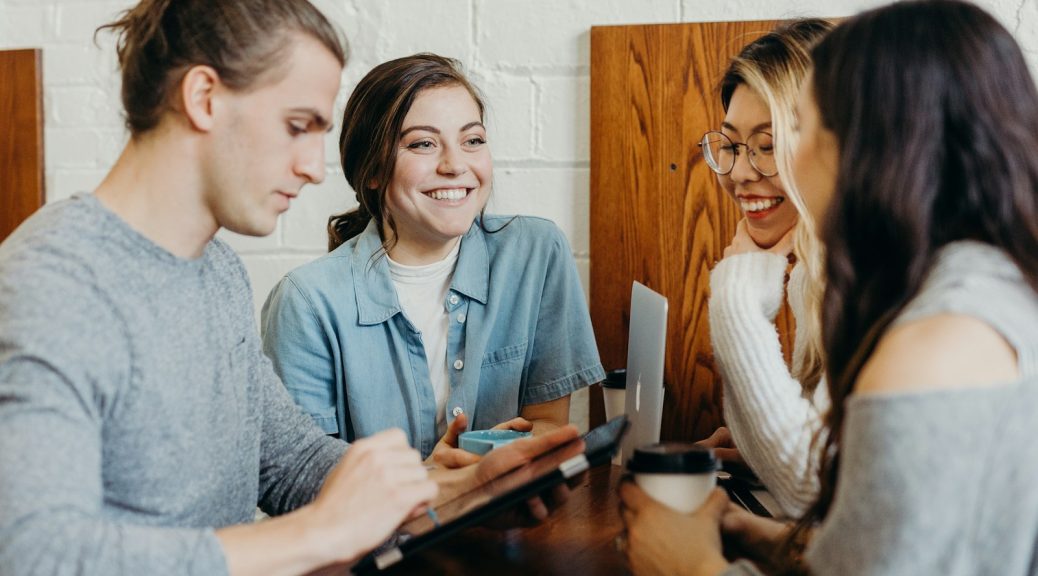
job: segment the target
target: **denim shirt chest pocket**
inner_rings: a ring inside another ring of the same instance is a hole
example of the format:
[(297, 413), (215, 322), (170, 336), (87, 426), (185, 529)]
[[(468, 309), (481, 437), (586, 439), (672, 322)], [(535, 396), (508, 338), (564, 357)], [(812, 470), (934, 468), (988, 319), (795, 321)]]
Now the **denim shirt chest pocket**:
[(523, 369), (525, 365), (524, 361), (529, 341), (525, 339), (520, 342), (491, 350), (484, 354), (481, 371), (483, 382), (492, 382), (497, 387), (505, 384), (518, 386), (521, 382)]

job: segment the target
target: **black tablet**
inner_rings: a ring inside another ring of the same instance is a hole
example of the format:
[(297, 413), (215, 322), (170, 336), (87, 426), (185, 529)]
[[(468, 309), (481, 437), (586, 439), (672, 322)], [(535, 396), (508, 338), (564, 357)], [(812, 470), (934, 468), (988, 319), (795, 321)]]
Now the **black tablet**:
[(394, 538), (365, 557), (353, 567), (352, 574), (363, 574), (381, 571), (467, 527), (477, 524), (543, 493), (547, 490), (593, 467), (607, 463), (615, 452), (628, 425), (626, 416), (621, 415), (587, 433), (583, 438), (584, 446), (582, 451), (578, 439), (543, 454), (529, 463), (439, 505), (434, 510), (434, 514), (424, 515), (402, 525)]

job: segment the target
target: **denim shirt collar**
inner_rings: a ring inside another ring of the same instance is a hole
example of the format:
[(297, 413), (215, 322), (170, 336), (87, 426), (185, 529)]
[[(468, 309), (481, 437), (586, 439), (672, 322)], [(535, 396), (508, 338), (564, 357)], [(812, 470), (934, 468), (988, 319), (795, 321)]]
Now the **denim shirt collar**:
[[(382, 243), (375, 220), (371, 220), (358, 238), (351, 255), (351, 263), (358, 314), (358, 320), (361, 325), (381, 324), (401, 311), (395, 287), (393, 286), (386, 257), (380, 254)], [(475, 221), (463, 238), (450, 289), (486, 305), (489, 290), (490, 266), (488, 250), (482, 230)]]

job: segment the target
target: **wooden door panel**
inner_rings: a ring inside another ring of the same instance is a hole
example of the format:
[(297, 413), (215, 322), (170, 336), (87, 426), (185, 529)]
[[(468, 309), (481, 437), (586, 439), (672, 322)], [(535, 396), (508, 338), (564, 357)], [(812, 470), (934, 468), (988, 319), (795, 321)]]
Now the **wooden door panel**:
[[(747, 43), (774, 27), (776, 21), (593, 27), (591, 35), (591, 183), (590, 272), (591, 314), (605, 369), (623, 367), (626, 361), (631, 282), (636, 279), (668, 297), (670, 305), (665, 375), (667, 391), (661, 435), (662, 439), (697, 439), (709, 435), (721, 422), (721, 387), (713, 362), (708, 322), (709, 273), (733, 235), (740, 213), (704, 162), (697, 143), (704, 131), (718, 127), (724, 115), (716, 88), (728, 60)], [(592, 391), (591, 425), (603, 420), (597, 389)], [(786, 325), (784, 312), (779, 325)]]
[(20, 223), (44, 203), (44, 161), (43, 138), (42, 71), (41, 50), (0, 50), (0, 241), (7, 237)]

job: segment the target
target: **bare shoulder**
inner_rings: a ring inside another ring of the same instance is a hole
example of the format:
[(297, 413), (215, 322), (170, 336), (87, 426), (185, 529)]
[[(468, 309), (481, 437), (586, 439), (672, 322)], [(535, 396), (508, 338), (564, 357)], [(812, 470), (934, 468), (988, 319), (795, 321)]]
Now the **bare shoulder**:
[(884, 393), (979, 387), (1008, 383), (1019, 378), (1016, 352), (1005, 338), (990, 325), (975, 317), (963, 315), (943, 314), (912, 321), (896, 327), (884, 335), (859, 375), (854, 389), (858, 393)]

